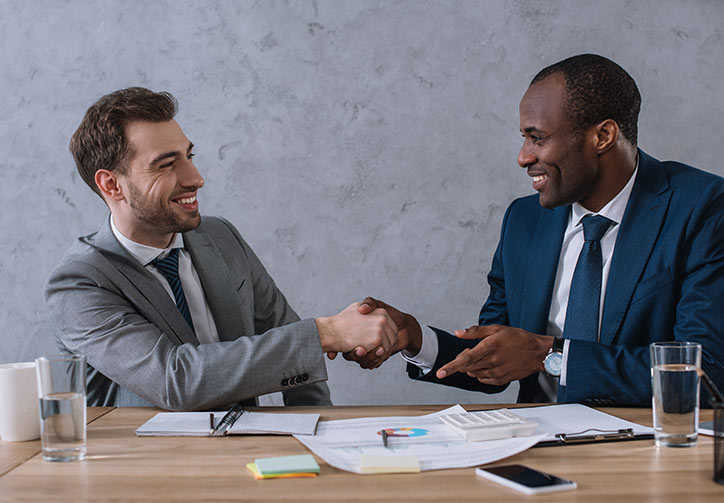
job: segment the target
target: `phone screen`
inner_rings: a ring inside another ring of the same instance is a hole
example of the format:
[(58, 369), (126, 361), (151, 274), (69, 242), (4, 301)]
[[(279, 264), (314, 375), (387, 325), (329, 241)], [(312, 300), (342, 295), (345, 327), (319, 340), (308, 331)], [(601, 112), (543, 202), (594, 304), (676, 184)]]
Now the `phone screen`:
[(577, 485), (575, 482), (520, 465), (507, 465), (485, 468), (479, 466), (476, 470), (476, 475), (486, 478), (503, 485), (527, 494), (535, 494), (575, 489)]

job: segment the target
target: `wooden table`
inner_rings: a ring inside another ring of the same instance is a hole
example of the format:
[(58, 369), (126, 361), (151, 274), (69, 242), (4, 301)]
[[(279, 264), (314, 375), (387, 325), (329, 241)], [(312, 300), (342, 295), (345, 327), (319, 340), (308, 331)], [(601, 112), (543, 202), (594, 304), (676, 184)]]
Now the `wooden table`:
[[(419, 474), (361, 476), (334, 469), (320, 460), (321, 474), (318, 478), (264, 480), (256, 481), (244, 466), (258, 457), (306, 453), (306, 449), (292, 437), (260, 436), (234, 436), (219, 438), (136, 438), (134, 430), (159, 410), (148, 408), (93, 409), (89, 411), (88, 459), (74, 463), (50, 463), (42, 460), (38, 441), (21, 444), (0, 443), (0, 454), (4, 475), (0, 476), (0, 501), (27, 502), (100, 502), (117, 501), (136, 502), (263, 501), (294, 502), (352, 501), (367, 502), (469, 502), (533, 500), (539, 502), (594, 501), (724, 501), (724, 486), (713, 483), (713, 450), (711, 437), (702, 437), (693, 448), (656, 448), (650, 440), (591, 445), (534, 448), (507, 459), (504, 463), (519, 463), (575, 480), (579, 490), (546, 495), (526, 496), (475, 476), (473, 468), (424, 472)], [(360, 407), (293, 408), (295, 412), (318, 411), (323, 420), (371, 416), (424, 414), (440, 410), (445, 406)], [(605, 412), (642, 424), (651, 425), (651, 410), (606, 408)], [(711, 419), (711, 411), (702, 411), (702, 420)], [(467, 408), (493, 407), (472, 405)], [(24, 452), (16, 456), (13, 449)]]

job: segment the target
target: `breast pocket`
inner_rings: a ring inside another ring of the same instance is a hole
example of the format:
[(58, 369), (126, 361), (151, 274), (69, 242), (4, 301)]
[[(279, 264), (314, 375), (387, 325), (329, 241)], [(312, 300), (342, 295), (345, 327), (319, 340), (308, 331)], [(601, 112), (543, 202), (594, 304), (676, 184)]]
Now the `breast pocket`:
[(636, 287), (631, 303), (633, 304), (649, 297), (654, 294), (663, 290), (672, 288), (673, 279), (669, 268), (658, 272), (642, 280)]

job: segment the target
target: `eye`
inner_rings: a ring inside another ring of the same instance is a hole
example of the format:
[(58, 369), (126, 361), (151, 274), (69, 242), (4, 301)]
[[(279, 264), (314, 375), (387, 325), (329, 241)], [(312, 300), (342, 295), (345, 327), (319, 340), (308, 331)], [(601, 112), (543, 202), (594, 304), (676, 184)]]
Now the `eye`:
[(170, 162), (162, 164), (158, 167), (161, 169), (168, 168), (172, 166), (173, 166), (173, 161), (170, 161)]
[(196, 154), (193, 152), (189, 152), (187, 155), (187, 159), (192, 160), (194, 158)]

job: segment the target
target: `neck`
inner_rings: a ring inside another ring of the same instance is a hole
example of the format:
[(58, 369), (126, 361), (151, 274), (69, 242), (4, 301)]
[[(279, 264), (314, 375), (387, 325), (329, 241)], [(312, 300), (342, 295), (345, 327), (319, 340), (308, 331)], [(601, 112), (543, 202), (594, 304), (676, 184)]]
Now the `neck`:
[(637, 148), (631, 145), (626, 142), (626, 146), (622, 145), (617, 145), (605, 153), (600, 158), (600, 163), (601, 179), (597, 188), (591, 196), (578, 202), (586, 209), (593, 212), (598, 212), (620, 192), (628, 182), (636, 169), (638, 152)]

